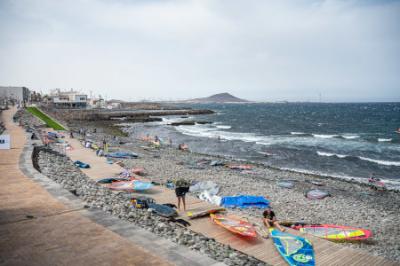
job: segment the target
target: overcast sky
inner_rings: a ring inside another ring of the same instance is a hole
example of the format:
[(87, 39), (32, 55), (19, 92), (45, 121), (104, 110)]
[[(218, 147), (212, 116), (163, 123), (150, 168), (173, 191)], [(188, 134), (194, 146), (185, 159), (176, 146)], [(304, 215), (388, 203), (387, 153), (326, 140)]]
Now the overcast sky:
[(196, 1), (140, 0), (43, 0), (19, 1), (0, 0), (0, 85), (26, 86), (32, 89), (46, 91), (55, 88), (72, 88), (105, 96), (109, 99), (139, 100), (180, 99), (206, 96), (221, 92), (230, 92), (236, 96), (252, 100), (279, 100), (318, 101), (321, 94), (322, 101), (400, 101), (400, 1), (366, 0), (353, 1), (285, 0), (268, 1), (202, 0)]

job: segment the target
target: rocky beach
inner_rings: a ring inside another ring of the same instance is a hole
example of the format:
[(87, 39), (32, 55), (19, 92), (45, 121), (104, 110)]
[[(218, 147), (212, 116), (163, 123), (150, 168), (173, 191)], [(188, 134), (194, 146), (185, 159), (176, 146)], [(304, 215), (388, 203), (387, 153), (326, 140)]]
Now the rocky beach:
[[(164, 184), (169, 180), (182, 177), (194, 182), (211, 180), (220, 186), (219, 196), (246, 195), (257, 195), (266, 197), (270, 201), (275, 212), (280, 220), (335, 224), (371, 229), (374, 238), (366, 242), (340, 243), (346, 245), (364, 250), (376, 255), (380, 255), (392, 260), (400, 261), (399, 228), (396, 223), (399, 219), (400, 195), (397, 191), (376, 190), (367, 185), (334, 179), (273, 169), (260, 165), (254, 165), (251, 171), (239, 171), (220, 166), (212, 166), (198, 162), (209, 160), (222, 160), (227, 163), (235, 163), (235, 161), (222, 158), (182, 151), (173, 146), (164, 146), (154, 148), (147, 142), (129, 137), (120, 137), (116, 139), (103, 130), (100, 123), (93, 127), (87, 127), (87, 137), (99, 143), (106, 138), (111, 150), (133, 151), (139, 154), (139, 159), (122, 160), (126, 167), (143, 167), (147, 173), (147, 178), (154, 182)], [(149, 213), (139, 210), (129, 209), (129, 194), (111, 192), (89, 180), (77, 169), (71, 163), (68, 158), (47, 150), (43, 150), (38, 153), (38, 164), (41, 171), (64, 185), (68, 190), (87, 201), (88, 207), (99, 208), (140, 225), (159, 235), (195, 249), (229, 265), (256, 265), (262, 263), (252, 258), (233, 250), (228, 247), (206, 238)], [(331, 196), (321, 200), (311, 200), (304, 197), (305, 191), (314, 188), (328, 191)], [(243, 216), (261, 218), (262, 209), (232, 209), (231, 211)], [(293, 189), (281, 188), (276, 182), (289, 180), (295, 184)], [(321, 187), (311, 183), (316, 181), (322, 183)], [(23, 124), (28, 125), (26, 116)]]

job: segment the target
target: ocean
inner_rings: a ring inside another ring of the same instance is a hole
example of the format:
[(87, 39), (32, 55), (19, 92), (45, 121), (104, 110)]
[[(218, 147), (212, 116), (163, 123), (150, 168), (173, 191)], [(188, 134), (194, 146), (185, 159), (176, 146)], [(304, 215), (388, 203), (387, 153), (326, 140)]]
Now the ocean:
[[(300, 172), (348, 179), (353, 178), (368, 179), (371, 175), (388, 181), (388, 183), (398, 187), (400, 183), (400, 134), (395, 132), (400, 126), (400, 103), (252, 103), (250, 104), (184, 104), (188, 107), (214, 110), (215, 114), (209, 115), (186, 117), (164, 117), (162, 122), (156, 122), (135, 124), (131, 125), (131, 132), (136, 137), (144, 134), (157, 135), (162, 139), (172, 139), (175, 145), (183, 142), (187, 143), (192, 151), (261, 163), (272, 167)], [(204, 121), (210, 123), (188, 126), (171, 126), (167, 124), (186, 120)]]

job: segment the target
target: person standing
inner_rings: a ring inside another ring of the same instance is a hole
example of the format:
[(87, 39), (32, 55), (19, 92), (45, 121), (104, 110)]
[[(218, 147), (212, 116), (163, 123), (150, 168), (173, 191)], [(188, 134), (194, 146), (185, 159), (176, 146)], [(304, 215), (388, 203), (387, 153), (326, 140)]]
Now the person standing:
[(104, 137), (103, 139), (103, 150), (104, 152), (108, 152), (106, 139)]
[(181, 178), (175, 181), (175, 191), (177, 199), (178, 207), (179, 211), (180, 210), (181, 202), (182, 200), (183, 206), (183, 210), (186, 211), (186, 207), (185, 196), (188, 191), (189, 191), (190, 183), (190, 182), (182, 178)]

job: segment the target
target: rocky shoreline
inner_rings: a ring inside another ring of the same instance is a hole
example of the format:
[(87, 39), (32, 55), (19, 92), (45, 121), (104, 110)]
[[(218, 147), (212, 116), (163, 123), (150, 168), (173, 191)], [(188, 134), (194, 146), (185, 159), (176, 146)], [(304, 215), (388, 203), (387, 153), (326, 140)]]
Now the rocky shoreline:
[[(200, 166), (195, 163), (201, 160), (221, 160), (221, 158), (212, 156), (179, 151), (174, 147), (165, 146), (160, 149), (150, 149), (146, 147), (147, 143), (142, 141), (123, 137), (123, 145), (112, 143), (116, 149), (135, 151), (140, 154), (140, 158), (133, 160), (122, 160), (129, 167), (143, 167), (148, 173), (148, 178), (157, 182), (164, 183), (169, 179), (184, 177), (194, 182), (210, 180), (218, 184), (221, 189), (219, 195), (231, 195), (248, 194), (264, 196), (269, 199), (280, 220), (301, 221), (316, 223), (338, 224), (368, 229), (372, 231), (374, 237), (370, 241), (340, 244), (367, 251), (373, 254), (383, 256), (391, 260), (400, 261), (400, 227), (398, 226), (400, 202), (400, 195), (397, 191), (381, 190), (376, 190), (366, 184), (354, 182), (350, 180), (342, 180), (269, 168), (262, 165), (254, 165), (253, 171), (235, 171), (224, 167)], [(332, 196), (321, 200), (309, 200), (303, 195), (306, 191), (314, 188), (325, 190), (329, 192)], [(232, 210), (241, 215), (260, 218), (263, 210), (253, 209), (243, 210), (238, 209)], [(293, 189), (280, 188), (276, 182), (290, 179), (295, 185)], [(106, 136), (98, 130), (97, 134), (92, 134), (91, 138), (101, 140)], [(314, 186), (315, 181), (320, 182), (323, 186)]]
[[(92, 133), (94, 128), (87, 128), (91, 138), (100, 142), (106, 137), (113, 149), (134, 151), (140, 154), (139, 159), (129, 160), (123, 160), (127, 167), (144, 167), (148, 174), (148, 178), (155, 182), (164, 183), (169, 179), (184, 177), (193, 181), (212, 180), (221, 187), (220, 195), (229, 195), (248, 194), (264, 196), (270, 200), (279, 220), (305, 221), (315, 223), (324, 223), (345, 225), (369, 229), (373, 232), (373, 240), (359, 243), (345, 243), (341, 244), (365, 250), (373, 254), (383, 256), (391, 260), (400, 261), (400, 227), (398, 226), (400, 201), (400, 193), (392, 191), (378, 191), (361, 184), (268, 168), (257, 164), (252, 171), (236, 171), (223, 167), (214, 167), (210, 166), (192, 167), (197, 161), (205, 159), (212, 160), (216, 157), (179, 151), (174, 147), (163, 146), (159, 149), (148, 148), (146, 142), (125, 137), (120, 137), (116, 140), (101, 129), (101, 125), (96, 125), (96, 133)], [(185, 234), (193, 237), (184, 236), (187, 229), (178, 228), (182, 231), (182, 241), (174, 235), (168, 235), (175, 230), (177, 225), (162, 221), (162, 223), (173, 227), (173, 230), (165, 229), (156, 229), (160, 218), (151, 219), (147, 222), (142, 221), (141, 214), (132, 214), (132, 222), (137, 221), (141, 225), (179, 243), (197, 249), (215, 259), (230, 265), (256, 265), (260, 262), (243, 254), (233, 251), (228, 247), (215, 250), (221, 243), (210, 244), (204, 238), (205, 244), (199, 248), (196, 234), (189, 231)], [(75, 186), (76, 180), (68, 181), (70, 177), (66, 174), (63, 179), (67, 187), (74, 185), (77, 193), (83, 193), (79, 190), (85, 189), (89, 194), (81, 197), (91, 203), (87, 205), (94, 207), (98, 204), (103, 204), (103, 209), (123, 218), (129, 217), (130, 213), (126, 214), (127, 198), (121, 194), (112, 197), (100, 188), (94, 189), (90, 183), (79, 183)], [(310, 200), (304, 197), (304, 192), (311, 188), (320, 188), (328, 191), (333, 196), (320, 200)], [(254, 209), (242, 210), (235, 208), (234, 212), (244, 216), (261, 217), (261, 210)], [(53, 175), (49, 169), (60, 164), (45, 156), (41, 159), (48, 175)], [(280, 188), (276, 182), (281, 180), (291, 180), (295, 185), (293, 189)], [(102, 203), (95, 203), (97, 199), (91, 198), (91, 194), (99, 195), (106, 200)], [(319, 181), (325, 185), (321, 187), (317, 187), (310, 181)], [(109, 207), (109, 202), (114, 203), (117, 208)], [(152, 218), (152, 214), (142, 214), (147, 216)], [(231, 251), (240, 255), (230, 255)], [(66, 173), (70, 173), (71, 169), (67, 169)], [(237, 258), (242, 258), (241, 264)], [(194, 239), (195, 244), (190, 243)]]

